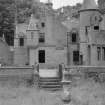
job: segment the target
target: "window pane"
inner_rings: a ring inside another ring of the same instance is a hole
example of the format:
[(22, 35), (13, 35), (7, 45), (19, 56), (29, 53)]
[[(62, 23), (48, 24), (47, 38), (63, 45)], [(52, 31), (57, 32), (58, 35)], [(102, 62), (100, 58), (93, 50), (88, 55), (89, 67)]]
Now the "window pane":
[(45, 50), (39, 50), (39, 63), (45, 63)]
[(24, 46), (24, 38), (20, 38), (20, 46)]
[(73, 43), (77, 42), (77, 38), (76, 35), (77, 37), (76, 33), (72, 33), (72, 42), (75, 42)]
[(73, 61), (75, 62), (79, 62), (79, 51), (73, 51)]
[(102, 58), (105, 62), (105, 47), (102, 47)]
[(99, 47), (97, 47), (97, 57), (98, 61), (101, 60), (101, 48)]
[(43, 21), (41, 24), (42, 27), (45, 27), (45, 23)]
[(94, 30), (99, 30), (99, 26), (94, 26)]
[(44, 43), (45, 41), (45, 34), (44, 33), (40, 33), (39, 36), (39, 43)]
[(31, 39), (35, 38), (34, 37), (34, 32), (31, 32)]

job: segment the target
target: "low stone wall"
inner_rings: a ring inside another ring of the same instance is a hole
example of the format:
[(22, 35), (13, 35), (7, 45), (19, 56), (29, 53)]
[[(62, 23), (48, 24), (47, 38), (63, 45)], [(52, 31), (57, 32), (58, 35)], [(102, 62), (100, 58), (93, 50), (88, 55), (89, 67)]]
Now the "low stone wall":
[(101, 81), (101, 82), (105, 81), (105, 66), (69, 66), (71, 67), (67, 67), (63, 68), (63, 73), (65, 78), (69, 80), (73, 79), (74, 78), (80, 79), (81, 78), (92, 78), (96, 80), (97, 81)]
[(8, 66), (6, 67), (0, 67), (0, 83), (12, 84), (17, 85), (22, 84), (22, 83), (27, 85), (31, 85), (33, 81), (35, 78), (35, 71), (33, 67), (31, 66), (20, 67), (10, 66), (12, 67)]

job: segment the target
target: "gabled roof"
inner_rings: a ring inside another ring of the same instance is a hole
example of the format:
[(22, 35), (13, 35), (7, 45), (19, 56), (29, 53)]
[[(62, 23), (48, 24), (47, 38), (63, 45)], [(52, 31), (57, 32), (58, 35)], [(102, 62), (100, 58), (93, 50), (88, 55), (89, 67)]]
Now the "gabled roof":
[(96, 0), (84, 0), (83, 3), (81, 10), (92, 9), (98, 9), (98, 7), (95, 1)]
[(27, 30), (38, 30), (37, 25), (38, 20), (36, 19), (35, 18), (33, 14), (32, 13), (30, 20), (29, 25)]
[(27, 31), (28, 24), (23, 23), (21, 24), (17, 24), (16, 27), (16, 34), (22, 33), (26, 34), (26, 29)]

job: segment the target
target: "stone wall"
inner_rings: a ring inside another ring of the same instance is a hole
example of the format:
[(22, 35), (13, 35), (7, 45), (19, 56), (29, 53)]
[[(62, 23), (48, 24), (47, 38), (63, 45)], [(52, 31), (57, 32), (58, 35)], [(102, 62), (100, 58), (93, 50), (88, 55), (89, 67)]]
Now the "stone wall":
[(15, 67), (17, 66), (6, 66), (4, 67), (0, 67), (0, 84), (7, 85), (7, 84), (10, 85), (18, 86), (22, 84), (26, 86), (28, 85), (30, 86), (33, 84), (31, 84), (33, 80), (36, 81), (37, 81), (37, 77), (35, 77), (35, 71), (33, 67), (29, 66)]
[(27, 61), (27, 49), (24, 47), (18, 47), (14, 49), (14, 65), (26, 65)]
[(6, 65), (10, 64), (9, 55), (10, 57), (10, 51), (9, 47), (6, 43), (6, 42), (1, 39), (0, 40), (0, 64), (6, 64)]
[[(38, 58), (38, 51), (41, 50), (45, 50), (45, 64), (49, 64), (55, 66), (53, 65), (58, 65), (62, 63), (66, 64), (66, 57), (67, 59), (66, 55), (67, 56), (66, 52), (67, 54), (66, 50), (66, 46), (65, 48), (61, 50), (57, 50), (56, 47), (41, 47), (39, 48), (34, 50), (33, 48), (34, 54), (35, 55), (31, 57), (33, 61), (39, 63)], [(32, 62), (31, 60), (30, 62)], [(33, 62), (33, 64), (34, 64), (34, 63)]]

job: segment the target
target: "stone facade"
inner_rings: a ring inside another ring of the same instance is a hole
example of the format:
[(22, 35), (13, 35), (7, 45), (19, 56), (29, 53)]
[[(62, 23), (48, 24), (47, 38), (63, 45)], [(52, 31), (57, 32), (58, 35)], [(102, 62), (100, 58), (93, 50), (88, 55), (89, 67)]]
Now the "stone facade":
[[(99, 47), (99, 49), (100, 51), (97, 51), (98, 50), (98, 45), (101, 46), (105, 45), (104, 44), (104, 41), (102, 43), (101, 37), (104, 36), (100, 34), (102, 34), (101, 31), (102, 30), (101, 27), (102, 18), (101, 15), (102, 15), (99, 10), (97, 5), (96, 4), (94, 0), (84, 0), (82, 8), (79, 12), (80, 12), (80, 28), (79, 32), (80, 42), (80, 52), (83, 57), (83, 65), (99, 65), (103, 62), (105, 63), (100, 57), (101, 56), (102, 56), (101, 50), (100, 49)], [(104, 56), (104, 52), (103, 50), (103, 54)], [(101, 42), (100, 44), (98, 43)], [(105, 40), (104, 38), (103, 41), (104, 40)], [(99, 41), (96, 41), (97, 40)]]
[[(105, 37), (104, 39), (105, 31), (105, 21), (104, 14), (103, 14), (99, 11), (98, 7), (95, 2), (94, 0), (84, 0), (82, 6), (81, 10), (79, 11), (79, 15), (80, 15), (78, 19), (76, 18), (70, 18), (62, 23), (62, 24), (68, 28), (69, 35), (68, 39), (69, 39), (68, 47), (69, 45), (68, 51), (70, 56), (69, 57), (69, 65), (73, 65), (76, 63), (72, 60), (75, 60), (75, 57), (73, 55), (74, 51), (79, 51), (79, 54), (77, 54), (77, 57), (79, 57), (79, 63), (76, 64), (82, 65), (80, 64), (85, 65), (100, 66), (105, 65), (105, 59), (104, 61), (105, 55), (104, 45)], [(78, 34), (77, 35), (78, 40), (74, 43), (72, 41), (73, 37), (74, 38), (76, 39), (75, 35), (73, 31), (74, 29), (76, 30)]]
[(11, 53), (10, 48), (5, 41), (5, 39), (4, 41), (1, 37), (0, 39), (0, 64), (5, 65), (11, 65), (13, 61), (12, 60), (13, 55), (12, 57), (11, 55), (12, 51)]
[(66, 48), (59, 50), (61, 49), (56, 49), (56, 47), (54, 46), (45, 46), (47, 47), (43, 46), (45, 47), (40, 47), (36, 49), (33, 48), (29, 49), (29, 59), (30, 65), (34, 65), (36, 63), (34, 62), (39, 63), (39, 52), (40, 50), (44, 50), (45, 52), (45, 63), (43, 64), (52, 65), (58, 65), (62, 63), (66, 63)]
[[(26, 64), (33, 65), (36, 63), (53, 65), (58, 65), (61, 63), (65, 63), (65, 65), (67, 61), (66, 58), (67, 58), (66, 55), (67, 51), (66, 42), (66, 38), (67, 28), (63, 26), (57, 17), (53, 14), (53, 10), (51, 7), (51, 2), (49, 5), (48, 3), (44, 6), (42, 6), (44, 10), (43, 13), (40, 13), (39, 18), (36, 18), (34, 14), (31, 15), (30, 21), (28, 25), (26, 24), (21, 25), (17, 26), (17, 33), (14, 43), (15, 41), (14, 48), (15, 48), (14, 63), (16, 65), (24, 65)], [(20, 46), (20, 40), (21, 36), (24, 40), (24, 45), (22, 46)], [(40, 54), (41, 50), (43, 52)], [(43, 14), (43, 18), (42, 16)]]
[[(35, 63), (46, 64), (58, 65), (58, 64), (62, 63), (70, 65), (88, 65), (97, 66), (95, 65), (101, 66), (105, 65), (105, 16), (99, 10), (94, 0), (84, 0), (82, 6), (81, 10), (79, 12), (79, 18), (67, 18), (67, 20), (62, 22), (58, 20), (60, 19), (56, 16), (56, 12), (54, 15), (54, 11), (52, 8), (52, 3), (47, 3), (43, 5), (39, 3), (39, 8), (37, 9), (38, 15), (36, 18), (36, 14), (32, 14), (30, 20), (29, 24), (22, 24), (17, 26), (17, 34), (15, 38), (14, 51), (14, 64), (19, 65), (26, 65), (24, 64), (34, 65)], [(23, 44), (24, 41), (24, 46)]]

